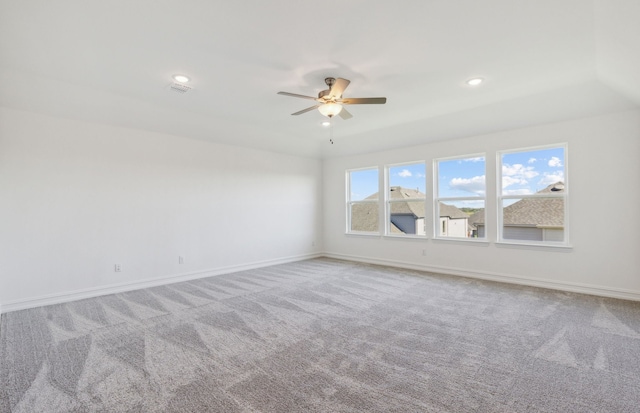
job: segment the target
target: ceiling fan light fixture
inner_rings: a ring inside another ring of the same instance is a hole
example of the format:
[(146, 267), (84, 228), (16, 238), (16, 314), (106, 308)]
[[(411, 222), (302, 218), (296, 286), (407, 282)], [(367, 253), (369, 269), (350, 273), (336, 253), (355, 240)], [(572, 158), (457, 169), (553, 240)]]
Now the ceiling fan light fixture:
[(336, 115), (340, 113), (342, 109), (342, 105), (339, 104), (334, 102), (330, 102), (322, 105), (318, 107), (319, 112), (323, 115), (329, 118), (331, 118)]

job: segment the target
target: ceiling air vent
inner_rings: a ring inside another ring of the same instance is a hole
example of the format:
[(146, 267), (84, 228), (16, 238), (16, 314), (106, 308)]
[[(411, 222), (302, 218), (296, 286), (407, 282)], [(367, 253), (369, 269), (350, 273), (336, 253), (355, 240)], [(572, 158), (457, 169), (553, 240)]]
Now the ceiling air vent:
[(185, 85), (178, 83), (172, 83), (170, 87), (173, 91), (181, 93), (185, 93), (192, 89), (191, 88)]

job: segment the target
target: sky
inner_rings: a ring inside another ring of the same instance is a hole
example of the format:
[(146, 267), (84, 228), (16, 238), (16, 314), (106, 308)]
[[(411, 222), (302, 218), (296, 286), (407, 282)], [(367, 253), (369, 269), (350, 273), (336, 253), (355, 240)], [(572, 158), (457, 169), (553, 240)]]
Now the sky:
[[(425, 162), (419, 163), (394, 166), (389, 168), (389, 180), (390, 186), (401, 186), (406, 188), (417, 189), (422, 193), (426, 193), (426, 171)], [(368, 169), (368, 170), (351, 171), (351, 200), (361, 200), (379, 191), (378, 180), (378, 169)]]
[(426, 171), (425, 162), (420, 163), (394, 166), (389, 168), (389, 182), (390, 186), (399, 186), (410, 189), (416, 189), (422, 193), (426, 193)]
[[(551, 184), (565, 179), (565, 151), (563, 147), (542, 149), (501, 154), (502, 184), (502, 195), (511, 196), (535, 193)], [(484, 202), (472, 199), (486, 196), (486, 163), (484, 157), (470, 157), (466, 158), (441, 160), (437, 162), (438, 168), (438, 197), (464, 197), (470, 199), (447, 203), (462, 207), (484, 207)], [(428, 176), (424, 163), (393, 166), (389, 168), (389, 186), (400, 186), (417, 190), (426, 194), (426, 179), (432, 179)], [(351, 200), (361, 200), (379, 191), (377, 169), (351, 171)]]
[(505, 154), (502, 155), (502, 195), (515, 195), (532, 194), (545, 188), (549, 185), (560, 181), (565, 182), (565, 150), (562, 146), (558, 148), (546, 149)]
[(361, 200), (375, 193), (379, 192), (378, 169), (374, 167), (374, 169), (359, 170), (350, 172), (350, 199), (354, 201)]
[(450, 197), (467, 197), (471, 199), (454, 201), (445, 201), (446, 204), (453, 205), (459, 208), (467, 207), (474, 208), (485, 208), (484, 200), (473, 199), (474, 198), (484, 197), (486, 193), (486, 176), (485, 174), (486, 162), (484, 157), (470, 157), (450, 160), (442, 160), (437, 162), (438, 177), (437, 196), (441, 198)]

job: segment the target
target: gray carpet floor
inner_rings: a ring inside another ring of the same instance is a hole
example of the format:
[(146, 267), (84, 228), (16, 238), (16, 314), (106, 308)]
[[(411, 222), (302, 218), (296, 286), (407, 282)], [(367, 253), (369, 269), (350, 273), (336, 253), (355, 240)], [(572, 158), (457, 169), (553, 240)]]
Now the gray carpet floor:
[(640, 412), (640, 303), (354, 263), (322, 258), (113, 295), (3, 314), (0, 326), (0, 412), (480, 412)]

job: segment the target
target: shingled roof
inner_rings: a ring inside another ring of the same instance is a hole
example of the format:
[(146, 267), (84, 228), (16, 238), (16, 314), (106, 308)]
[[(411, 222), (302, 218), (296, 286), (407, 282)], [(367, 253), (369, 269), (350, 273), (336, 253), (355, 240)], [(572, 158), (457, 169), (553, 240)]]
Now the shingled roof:
[(412, 214), (419, 218), (424, 218), (425, 214), (425, 204), (424, 200), (426, 196), (417, 189), (409, 189), (397, 186), (395, 186), (390, 188), (389, 197), (390, 200), (401, 200), (414, 201), (412, 202), (391, 202), (391, 214)]
[[(405, 200), (408, 202), (391, 202), (391, 215), (401, 214), (413, 215), (417, 218), (425, 218), (425, 194), (416, 189), (410, 189), (398, 186), (394, 186), (390, 188), (389, 199), (394, 200)], [(378, 231), (378, 203), (357, 203), (352, 206), (351, 223), (353, 231), (364, 231), (373, 232)], [(440, 203), (439, 205), (441, 217), (459, 218), (467, 218), (468, 215), (456, 207), (451, 205)], [(403, 233), (403, 232), (390, 222), (390, 229), (391, 233)], [(369, 200), (375, 200), (379, 198), (378, 193), (375, 193), (364, 199)]]
[[(503, 225), (508, 226), (554, 227), (560, 227), (564, 226), (564, 198), (541, 198), (525, 198), (508, 206), (503, 209)], [(564, 183), (559, 181), (537, 192), (538, 194), (551, 193), (555, 193), (564, 191)], [(485, 221), (485, 211), (481, 210), (472, 215), (469, 220), (469, 224), (474, 225), (484, 225)]]
[(351, 206), (351, 230), (358, 231), (375, 232), (379, 230), (378, 220), (379, 222), (378, 203), (356, 203)]
[(439, 204), (439, 217), (448, 217), (452, 219), (468, 218), (470, 216), (458, 208), (452, 205), (445, 204), (441, 202)]

